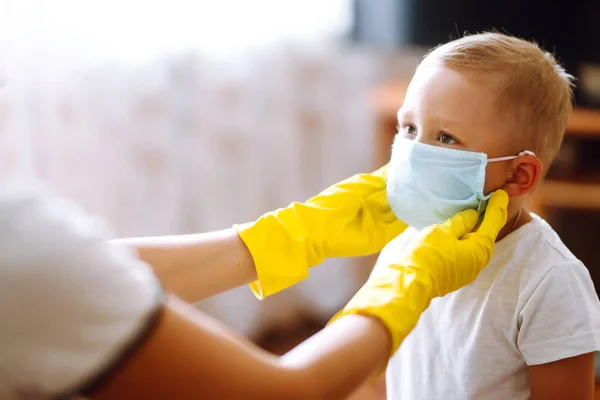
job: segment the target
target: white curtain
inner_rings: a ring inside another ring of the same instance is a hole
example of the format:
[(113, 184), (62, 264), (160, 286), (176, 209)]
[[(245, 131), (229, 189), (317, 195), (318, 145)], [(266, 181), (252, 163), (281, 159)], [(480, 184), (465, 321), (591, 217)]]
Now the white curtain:
[[(6, 85), (0, 92), (0, 179), (36, 177), (44, 180), (56, 191), (80, 201), (89, 211), (106, 217), (117, 236), (182, 234), (227, 228), (295, 200), (303, 200), (340, 179), (371, 168), (373, 121), (369, 100), (370, 88), (389, 66), (373, 54), (337, 44), (335, 40), (349, 25), (348, 1), (124, 1), (116, 2), (3, 0), (0, 20)], [(336, 311), (358, 286), (349, 260), (333, 260), (312, 272), (309, 281), (263, 303), (256, 301), (245, 287), (207, 301), (199, 306), (249, 335), (270, 324), (284, 323), (298, 312), (311, 312), (325, 317)], [(403, 63), (409, 71), (415, 62), (411, 59)]]

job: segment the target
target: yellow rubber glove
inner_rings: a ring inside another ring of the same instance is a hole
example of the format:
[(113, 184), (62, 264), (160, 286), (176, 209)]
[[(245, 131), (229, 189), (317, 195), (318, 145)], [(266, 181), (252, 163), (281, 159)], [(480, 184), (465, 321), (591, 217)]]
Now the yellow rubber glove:
[(286, 208), (267, 213), (254, 222), (233, 227), (251, 252), (257, 271), (258, 281), (250, 284), (251, 290), (261, 299), (295, 284), (308, 276), (308, 268), (322, 263), (325, 258), (362, 256), (377, 253), (391, 240), (405, 229), (406, 225), (395, 217), (386, 200), (387, 165), (371, 174), (359, 174), (330, 187), (318, 195), (303, 203), (293, 203)]
[(392, 339), (392, 354), (396, 351), (408, 333), (415, 327), (422, 312), (426, 309), (433, 298), (443, 296), (472, 282), (491, 259), (495, 241), (499, 232), (506, 223), (508, 199), (506, 192), (500, 190), (491, 195), (483, 221), (476, 232), (470, 233), (476, 225), (479, 217), (475, 210), (465, 210), (444, 223), (426, 228), (417, 234), (398, 256), (397, 261), (375, 272), (344, 309), (333, 318), (332, 322), (345, 315), (352, 314), (370, 315), (379, 319), (388, 329)]

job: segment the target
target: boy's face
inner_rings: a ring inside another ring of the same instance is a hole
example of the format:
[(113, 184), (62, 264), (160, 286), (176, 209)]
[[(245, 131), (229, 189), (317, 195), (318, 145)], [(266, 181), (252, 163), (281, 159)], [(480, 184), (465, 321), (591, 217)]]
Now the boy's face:
[[(511, 151), (512, 134), (509, 123), (500, 117), (501, 113), (498, 109), (495, 96), (491, 89), (483, 83), (443, 66), (422, 66), (418, 68), (410, 84), (402, 108), (398, 111), (399, 133), (406, 138), (427, 144), (461, 150), (487, 153), (489, 158), (517, 155), (507, 152)], [(502, 187), (512, 174), (507, 162), (488, 163), (484, 188), (485, 195)]]

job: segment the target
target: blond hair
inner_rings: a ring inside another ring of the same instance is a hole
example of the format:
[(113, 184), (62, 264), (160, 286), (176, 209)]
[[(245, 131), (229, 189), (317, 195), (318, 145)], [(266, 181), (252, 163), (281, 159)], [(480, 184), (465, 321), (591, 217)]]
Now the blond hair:
[(543, 50), (536, 43), (499, 33), (492, 32), (465, 36), (434, 48), (425, 58), (421, 64), (439, 63), (459, 72), (479, 74), (486, 79), (492, 79), (493, 89), (498, 95), (498, 99), (501, 110), (508, 112), (508, 116), (515, 124), (513, 128), (519, 136), (516, 143), (523, 150), (535, 151), (547, 167), (559, 150), (572, 108), (573, 86), (574, 79), (557, 61), (553, 55)]

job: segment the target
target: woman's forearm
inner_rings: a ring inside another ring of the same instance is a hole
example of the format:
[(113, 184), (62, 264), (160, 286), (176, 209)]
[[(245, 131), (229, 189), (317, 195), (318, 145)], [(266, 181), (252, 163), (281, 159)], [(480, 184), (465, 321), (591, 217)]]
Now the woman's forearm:
[(329, 400), (344, 399), (358, 388), (367, 379), (383, 367), (389, 355), (391, 341), (384, 326), (378, 321), (369, 317), (354, 315), (342, 317), (323, 331), (283, 357), (278, 357), (268, 353), (211, 318), (177, 299), (170, 297), (167, 302), (158, 325), (136, 354), (99, 390), (89, 396), (97, 400), (144, 399), (148, 398), (201, 399), (286, 400)]
[(113, 241), (128, 245), (137, 250), (139, 258), (151, 265), (155, 273), (168, 291), (172, 292), (189, 302), (196, 302), (211, 296), (251, 282), (257, 279), (254, 263), (249, 251), (234, 229), (228, 229), (220, 231), (200, 234), (120, 239)]
[(382, 372), (391, 350), (391, 342), (389, 334), (383, 324), (374, 318), (357, 315), (350, 315), (342, 318), (298, 346), (280, 359), (280, 363), (288, 368), (301, 369), (304, 373), (305, 384), (314, 387), (319, 398), (328, 399), (345, 399), (360, 386), (363, 382), (376, 373)]

